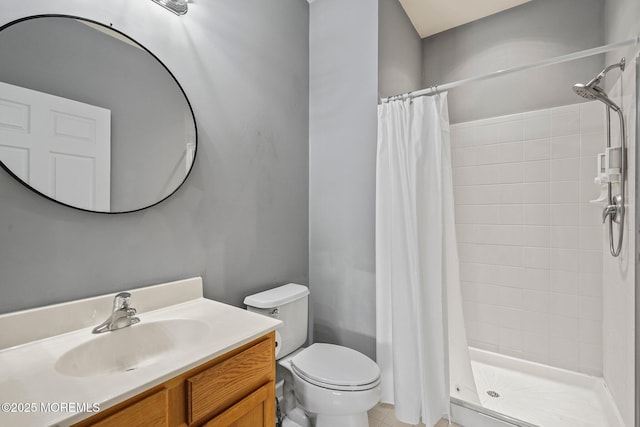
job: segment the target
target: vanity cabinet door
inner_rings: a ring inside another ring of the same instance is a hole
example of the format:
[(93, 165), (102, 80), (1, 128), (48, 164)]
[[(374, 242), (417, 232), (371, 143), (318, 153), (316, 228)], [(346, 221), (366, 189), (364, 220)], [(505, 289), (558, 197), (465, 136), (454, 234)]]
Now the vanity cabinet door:
[(239, 402), (266, 383), (274, 380), (274, 353), (273, 341), (265, 340), (226, 360), (221, 362), (202, 372), (187, 379), (188, 424), (192, 424), (220, 413), (227, 408)]
[(273, 402), (275, 398), (275, 383), (269, 382), (216, 417), (205, 424), (204, 427), (254, 427), (258, 426), (271, 427), (275, 421), (275, 415), (273, 412)]
[(168, 426), (168, 417), (167, 390), (161, 390), (143, 399), (136, 403), (131, 404), (115, 413), (101, 420), (91, 424), (94, 427), (120, 427), (124, 426), (131, 427), (164, 427)]

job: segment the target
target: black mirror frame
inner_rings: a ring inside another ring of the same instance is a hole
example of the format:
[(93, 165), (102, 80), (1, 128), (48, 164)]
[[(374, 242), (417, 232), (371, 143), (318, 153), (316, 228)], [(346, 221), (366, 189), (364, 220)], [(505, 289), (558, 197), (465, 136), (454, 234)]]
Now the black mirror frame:
[(116, 215), (137, 212), (153, 207), (166, 200), (177, 192), (185, 183), (192, 171), (196, 161), (198, 148), (198, 130), (195, 115), (190, 101), (182, 86), (166, 65), (153, 53), (143, 45), (125, 33), (119, 30), (114, 28), (112, 22), (108, 25), (94, 20), (73, 15), (61, 14), (40, 14), (25, 17), (14, 20), (0, 27), (0, 32), (8, 28), (21, 22), (39, 18), (66, 18), (80, 20), (96, 24), (114, 31), (133, 42), (157, 61), (166, 71), (177, 85), (184, 97), (190, 112), (193, 120), (195, 143), (195, 148), (191, 165), (183, 180), (170, 194), (150, 205), (131, 210), (111, 212), (96, 211), (82, 208), (64, 203), (53, 198), (43, 193), (32, 187), (21, 179), (15, 174), (0, 160), (0, 166), (10, 175), (21, 184), (37, 194), (53, 202), (79, 211), (102, 214), (112, 214)]

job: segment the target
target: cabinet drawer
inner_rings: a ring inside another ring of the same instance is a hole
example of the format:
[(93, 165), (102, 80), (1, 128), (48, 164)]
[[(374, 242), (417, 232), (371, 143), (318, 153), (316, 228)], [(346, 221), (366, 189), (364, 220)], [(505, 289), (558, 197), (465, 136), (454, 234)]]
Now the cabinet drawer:
[(187, 390), (187, 415), (189, 424), (202, 420), (206, 416), (216, 415), (261, 386), (273, 379), (275, 359), (273, 339), (267, 339), (228, 359), (186, 380)]
[(132, 427), (165, 427), (168, 425), (167, 402), (167, 390), (162, 390), (147, 397), (136, 403), (132, 404), (97, 422), (90, 424), (95, 427), (119, 427), (123, 426)]
[(252, 393), (248, 396), (205, 424), (204, 427), (244, 427), (271, 426), (275, 424), (275, 415), (271, 409), (275, 396), (274, 390), (275, 386), (273, 382), (269, 382)]

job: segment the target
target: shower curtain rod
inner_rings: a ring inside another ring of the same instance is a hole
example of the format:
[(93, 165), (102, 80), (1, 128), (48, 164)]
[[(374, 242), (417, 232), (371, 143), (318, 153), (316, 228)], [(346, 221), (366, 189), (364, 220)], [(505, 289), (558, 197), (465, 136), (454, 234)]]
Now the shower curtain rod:
[(619, 48), (634, 45), (640, 44), (640, 34), (635, 37), (627, 40), (564, 55), (543, 60), (538, 62), (496, 71), (486, 74), (456, 81), (440, 85), (436, 85), (423, 89), (393, 96), (385, 98), (381, 98), (381, 103), (397, 100), (401, 100), (422, 96), (434, 94), (471, 83), (486, 80), (513, 73), (542, 67), (567, 62), (572, 60), (579, 59), (606, 52)]

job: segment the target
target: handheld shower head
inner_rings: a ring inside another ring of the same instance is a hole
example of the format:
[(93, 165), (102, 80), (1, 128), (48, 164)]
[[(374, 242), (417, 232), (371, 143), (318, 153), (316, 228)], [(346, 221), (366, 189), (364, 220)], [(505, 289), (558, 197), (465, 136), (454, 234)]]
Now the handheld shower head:
[(620, 107), (611, 100), (604, 91), (603, 89), (596, 85), (592, 86), (582, 84), (578, 83), (573, 86), (573, 91), (578, 95), (584, 98), (591, 100), (598, 100), (606, 104), (607, 106), (615, 111), (620, 111)]
[(584, 98), (591, 100), (598, 100), (606, 104), (607, 106), (615, 111), (620, 111), (620, 108), (610, 99), (606, 93), (599, 85), (602, 80), (609, 71), (615, 68), (620, 68), (623, 72), (626, 64), (625, 58), (622, 58), (620, 62), (615, 64), (610, 65), (603, 69), (599, 74), (586, 84), (579, 83), (574, 85), (573, 89), (576, 94)]
[(587, 84), (578, 83), (573, 86), (573, 91), (578, 95), (582, 97), (591, 100), (599, 99), (596, 93), (593, 89), (593, 86), (590, 86)]

